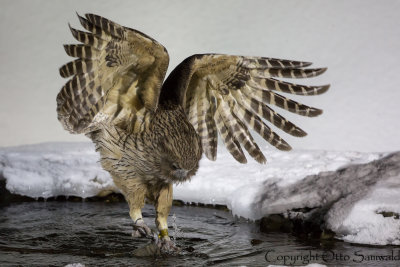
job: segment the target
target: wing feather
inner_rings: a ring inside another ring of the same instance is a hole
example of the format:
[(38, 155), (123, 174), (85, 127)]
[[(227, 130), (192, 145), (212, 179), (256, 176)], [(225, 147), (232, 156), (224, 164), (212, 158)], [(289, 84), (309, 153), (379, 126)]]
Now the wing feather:
[(214, 115), (216, 111), (216, 104), (215, 106), (216, 101), (215, 98), (213, 98), (208, 90), (206, 90), (207, 93), (207, 97), (210, 104), (206, 114), (205, 120), (207, 129), (207, 136), (206, 136), (204, 141), (202, 141), (203, 145), (203, 150), (208, 159), (212, 160), (216, 160), (217, 154), (217, 149), (218, 135), (216, 123), (214, 119)]
[(236, 139), (232, 134), (232, 132), (228, 129), (226, 124), (218, 110), (216, 110), (214, 117), (214, 119), (216, 123), (218, 131), (225, 146), (233, 157), (239, 162), (243, 164), (247, 163), (247, 160), (243, 152), (239, 143)]
[[(213, 115), (212, 104), (209, 99), (208, 92), (205, 90), (200, 90), (199, 97), (197, 101), (196, 100), (197, 124), (198, 126), (197, 131), (200, 137), (202, 144), (203, 150), (208, 159), (215, 160), (216, 158), (216, 152), (217, 136), (216, 127), (213, 119)], [(205, 81), (200, 81), (199, 87), (202, 82), (204, 83)]]
[(268, 121), (287, 133), (298, 137), (305, 136), (306, 132), (273, 110), (270, 104), (303, 116), (313, 117), (321, 114), (322, 110), (305, 105), (277, 93), (275, 91), (306, 96), (323, 94), (329, 89), (329, 85), (315, 86), (301, 85), (279, 80), (279, 78), (308, 78), (317, 76), (325, 72), (327, 68), (315, 68), (305, 69), (312, 63), (300, 61), (284, 60), (272, 58), (234, 56), (214, 54), (205, 54), (203, 55), (195, 55), (187, 59), (177, 67), (179, 73), (180, 67), (185, 78), (177, 87), (185, 91), (182, 104), (185, 108), (189, 120), (201, 137), (203, 148), (208, 158), (214, 160), (217, 146), (216, 132), (219, 133), (224, 144), (236, 160), (242, 163), (247, 163), (242, 147), (259, 163), (265, 163), (266, 159), (251, 135), (249, 129), (253, 130), (270, 144), (281, 150), (291, 150), (290, 145), (271, 129), (264, 120)]
[(311, 62), (297, 61), (280, 59), (263, 57), (238, 57), (240, 61), (238, 65), (240, 66), (244, 66), (250, 68), (260, 68), (264, 69), (268, 68), (272, 68), (291, 69), (305, 67), (309, 66), (312, 64)]
[(326, 68), (305, 69), (297, 68), (293, 69), (277, 68), (269, 68), (265, 69), (261, 68), (262, 69), (251, 69), (250, 73), (251, 73), (252, 76), (257, 77), (269, 77), (290, 78), (308, 78), (317, 76), (323, 73), (328, 69)]
[(329, 85), (317, 86), (313, 86), (299, 85), (271, 78), (260, 78), (257, 76), (252, 76), (248, 83), (253, 85), (253, 86), (270, 89), (271, 90), (281, 91), (281, 92), (299, 95), (318, 95), (324, 93), (329, 89)]
[(70, 30), (74, 38), (78, 41), (86, 45), (88, 45), (95, 48), (99, 50), (102, 50), (107, 44), (107, 40), (104, 40), (99, 37), (99, 36), (92, 33), (81, 31), (73, 28), (69, 25)]
[[(253, 97), (259, 101), (277, 106), (281, 108), (289, 111), (296, 114), (304, 116), (313, 117), (322, 114), (322, 110), (305, 105), (298, 102), (290, 99), (282, 95), (273, 92), (269, 90), (263, 90), (263, 88), (257, 85), (250, 83), (242, 88), (243, 90), (248, 96), (253, 95)], [(258, 90), (252, 90), (256, 88)]]
[(64, 45), (64, 49), (69, 56), (78, 58), (60, 67), (60, 75), (65, 78), (73, 76), (61, 90), (57, 97), (57, 107), (58, 117), (64, 128), (73, 133), (87, 133), (105, 124), (110, 123), (130, 132), (142, 130), (148, 118), (148, 114), (157, 108), (161, 87), (168, 65), (169, 59), (166, 49), (156, 41), (145, 35), (135, 30), (127, 28), (109, 20), (93, 14), (86, 14), (85, 18), (77, 15), (82, 26), (87, 32), (75, 29), (70, 26), (71, 33), (81, 44)]
[(249, 126), (253, 130), (257, 133), (264, 139), (272, 145), (281, 150), (289, 150), (291, 149), (290, 145), (268, 127), (257, 114), (254, 114), (248, 107), (242, 95), (241, 96), (239, 91), (235, 91), (231, 93), (233, 93), (237, 102), (239, 107), (236, 107), (235, 111)]
[(64, 45), (65, 52), (70, 56), (73, 57), (78, 57), (84, 59), (97, 59), (100, 57), (100, 53), (101, 54), (99, 50), (93, 47), (86, 45), (81, 44), (78, 44), (74, 45)]
[(265, 163), (266, 160), (262, 153), (249, 132), (247, 128), (244, 124), (237, 116), (233, 111), (235, 108), (235, 103), (231, 100), (226, 101), (219, 95), (215, 95), (218, 103), (217, 112), (220, 114), (225, 126), (231, 134), (246, 150), (251, 156), (261, 163)]

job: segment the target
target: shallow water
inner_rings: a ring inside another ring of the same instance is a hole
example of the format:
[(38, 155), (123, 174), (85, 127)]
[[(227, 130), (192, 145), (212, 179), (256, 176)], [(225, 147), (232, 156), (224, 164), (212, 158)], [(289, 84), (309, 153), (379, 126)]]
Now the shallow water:
[[(136, 248), (144, 246), (150, 241), (143, 239), (135, 239), (131, 238), (132, 223), (129, 217), (127, 204), (120, 202), (111, 203), (99, 202), (26, 202), (0, 207), (0, 266), (62, 266), (72, 263), (79, 263), (89, 266), (205, 266), (213, 265), (224, 266), (267, 266), (271, 264), (281, 264), (285, 262), (277, 260), (285, 257), (293, 257), (287, 260), (286, 264), (306, 265), (310, 254), (315, 257), (319, 255), (320, 259), (309, 262), (319, 262), (329, 266), (400, 266), (400, 260), (381, 261), (365, 257), (369, 255), (388, 255), (400, 253), (400, 247), (369, 247), (357, 246), (338, 241), (327, 241), (322, 243), (318, 241), (301, 240), (289, 234), (281, 233), (260, 233), (256, 224), (237, 220), (227, 211), (189, 206), (178, 207), (173, 205), (169, 222), (172, 226), (172, 214), (176, 215), (176, 223), (182, 232), (175, 241), (183, 250), (179, 256), (161, 257), (135, 257), (132, 253)], [(143, 214), (149, 226), (154, 228), (154, 208), (146, 204)], [(175, 232), (170, 229), (170, 236)], [(297, 256), (297, 261), (292, 260)]]

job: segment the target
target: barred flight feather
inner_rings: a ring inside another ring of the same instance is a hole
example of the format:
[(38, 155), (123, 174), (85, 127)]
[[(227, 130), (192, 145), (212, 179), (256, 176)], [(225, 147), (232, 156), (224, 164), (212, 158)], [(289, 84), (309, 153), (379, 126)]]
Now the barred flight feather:
[(260, 116), (264, 119), (269, 121), (275, 126), (281, 129), (287, 133), (298, 137), (302, 137), (307, 134), (301, 129), (277, 113), (267, 105), (260, 102), (253, 98), (246, 95), (242, 91), (237, 90), (232, 92), (239, 104), (245, 108), (252, 111)]
[(169, 59), (168, 55), (164, 47), (154, 40), (136, 31), (121, 26), (109, 20), (93, 14), (86, 14), (85, 18), (78, 15), (79, 21), (86, 32), (75, 29), (70, 26), (71, 33), (81, 44), (64, 45), (64, 49), (69, 56), (79, 58), (64, 65), (60, 69), (60, 75), (65, 78), (73, 76), (61, 90), (57, 98), (57, 110), (59, 114), (59, 118), (65, 128), (70, 131), (76, 133), (91, 131), (98, 128), (94, 126), (101, 122), (94, 119), (99, 112), (103, 114), (99, 117), (127, 130), (133, 130), (143, 129), (142, 122), (148, 122), (148, 119), (141, 117), (149, 115), (141, 109), (145, 108), (154, 111), (157, 105), (162, 80), (166, 72)]
[(78, 59), (73, 61), (72, 61), (64, 65), (60, 68), (60, 74), (63, 78), (67, 78), (73, 75), (78, 74), (82, 74), (93, 71), (93, 63), (95, 63), (91, 60), (86, 60)]
[(221, 96), (216, 96), (219, 102), (219, 105), (217, 109), (227, 129), (246, 150), (249, 154), (259, 162), (262, 163), (266, 160), (262, 155), (261, 151), (255, 143), (251, 135), (248, 130), (245, 126), (232, 111), (234, 103), (230, 100), (228, 104)]
[(280, 91), (286, 93), (294, 94), (299, 95), (317, 95), (321, 94), (325, 92), (329, 89), (329, 85), (317, 86), (312, 86), (300, 85), (279, 80), (271, 78), (261, 78), (253, 76), (247, 83), (251, 86), (260, 88), (264, 88), (272, 90)]
[(239, 66), (243, 66), (249, 68), (264, 68), (262, 69), (269, 68), (286, 68), (290, 69), (309, 66), (313, 63), (299, 61), (285, 60), (273, 58), (259, 57), (241, 57), (241, 59), (238, 64)]
[(91, 33), (81, 31), (73, 28), (69, 25), (71, 32), (74, 38), (78, 41), (86, 45), (88, 45), (95, 48), (99, 50), (101, 50), (107, 45), (107, 41), (102, 39), (97, 35), (95, 35)]
[[(274, 92), (275, 91), (306, 96), (322, 94), (329, 90), (329, 85), (315, 86), (301, 85), (284, 81), (274, 78), (308, 78), (317, 76), (325, 72), (327, 68), (304, 68), (310, 66), (310, 62), (283, 60), (272, 58), (235, 56), (211, 54), (195, 55), (192, 60), (185, 61), (192, 73), (188, 78), (186, 90), (186, 102), (182, 104), (186, 107), (187, 115), (202, 139), (203, 151), (209, 151), (210, 147), (215, 146), (207, 139), (212, 128), (205, 126), (214, 123), (225, 145), (237, 161), (243, 160), (244, 155), (239, 149), (242, 145), (251, 156), (261, 163), (265, 162), (265, 158), (249, 133), (248, 128), (252, 129), (272, 145), (281, 150), (291, 150), (290, 145), (274, 132), (263, 120), (264, 119), (291, 135), (298, 137), (306, 136), (306, 132), (273, 110), (269, 105), (274, 105), (278, 107), (303, 116), (313, 117), (321, 114), (322, 110), (305, 105)], [(206, 115), (208, 106), (204, 101), (204, 92), (218, 100), (215, 105), (216, 111), (212, 117)], [(233, 138), (231, 142), (226, 138)]]
[(291, 150), (290, 145), (285, 142), (281, 137), (271, 130), (271, 128), (266, 125), (259, 116), (248, 109), (248, 106), (243, 98), (238, 91), (233, 93), (233, 94), (238, 104), (235, 108), (234, 112), (244, 121), (257, 133), (264, 139), (272, 145), (281, 150)]
[(73, 57), (78, 57), (84, 59), (99, 59), (100, 55), (100, 51), (87, 45), (80, 44), (77, 44), (73, 45), (64, 45), (65, 52), (70, 56)]
[(323, 73), (327, 70), (327, 68), (305, 69), (288, 69), (276, 68), (260, 69), (256, 68), (258, 69), (251, 69), (250, 73), (254, 77), (269, 77), (290, 78), (308, 78), (317, 76)]
[(219, 109), (217, 109), (214, 115), (214, 119), (216, 123), (218, 131), (225, 146), (228, 150), (228, 151), (238, 162), (243, 164), (247, 163), (247, 160), (243, 152), (239, 143), (236, 139), (228, 129), (218, 110)]
[[(281, 95), (268, 90), (260, 90), (260, 87), (251, 85), (246, 85), (248, 86), (243, 87), (243, 90), (248, 96), (253, 95), (255, 99), (259, 101), (274, 105), (291, 112), (300, 115), (304, 116), (313, 117), (322, 114), (322, 110), (307, 106), (298, 102), (285, 97)], [(250, 88), (256, 89), (258, 90), (253, 90)]]
[(217, 154), (217, 130), (215, 122), (213, 118), (216, 111), (215, 110), (215, 106), (214, 104), (216, 100), (211, 95), (209, 91), (206, 91), (208, 100), (210, 104), (209, 103), (209, 107), (207, 110), (206, 116), (205, 120), (208, 134), (206, 140), (204, 141), (205, 145), (204, 152), (208, 159), (212, 160), (216, 160)]

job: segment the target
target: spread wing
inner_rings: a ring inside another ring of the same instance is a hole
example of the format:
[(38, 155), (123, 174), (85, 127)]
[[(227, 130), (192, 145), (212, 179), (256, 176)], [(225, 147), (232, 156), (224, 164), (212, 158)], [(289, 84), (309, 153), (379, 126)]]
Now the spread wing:
[(273, 110), (270, 106), (275, 106), (303, 116), (313, 117), (321, 114), (322, 110), (304, 105), (281, 95), (277, 91), (285, 93), (301, 95), (317, 95), (328, 91), (329, 85), (317, 86), (308, 86), (295, 84), (279, 80), (278, 78), (304, 78), (313, 77), (323, 73), (327, 68), (306, 69), (312, 63), (259, 57), (251, 57), (208, 54), (204, 55), (195, 55), (185, 60), (191, 70), (185, 96), (183, 102), (188, 117), (201, 138), (203, 150), (207, 157), (212, 160), (216, 160), (217, 142), (217, 131), (228, 150), (236, 160), (242, 163), (247, 163), (242, 147), (259, 163), (265, 163), (266, 159), (250, 133), (249, 129), (253, 130), (271, 144), (281, 150), (288, 150), (292, 148), (266, 124), (265, 120), (291, 135), (300, 137), (307, 135), (304, 131)]
[(77, 59), (64, 65), (60, 69), (61, 76), (65, 78), (72, 76), (59, 93), (57, 97), (57, 106), (58, 118), (66, 130), (75, 133), (88, 133), (104, 123), (112, 123), (123, 129), (131, 131), (138, 131), (144, 127), (148, 114), (157, 108), (160, 90), (168, 66), (169, 58), (166, 49), (156, 41), (140, 32), (123, 26), (96, 15), (86, 13), (85, 18), (78, 15), (81, 25), (88, 31), (80, 31), (70, 27), (72, 34), (82, 44), (64, 45), (65, 50), (68, 55)]

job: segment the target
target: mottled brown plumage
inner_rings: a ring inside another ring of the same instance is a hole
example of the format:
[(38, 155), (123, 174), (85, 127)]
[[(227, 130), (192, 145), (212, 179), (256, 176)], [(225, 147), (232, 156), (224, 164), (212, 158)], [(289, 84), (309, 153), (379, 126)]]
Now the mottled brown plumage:
[(150, 230), (143, 222), (141, 212), (146, 197), (155, 203), (157, 213), (156, 224), (164, 240), (168, 243), (167, 220), (172, 201), (172, 183), (184, 182), (196, 173), (202, 152), (211, 160), (216, 160), (218, 133), (228, 150), (236, 160), (242, 163), (248, 162), (242, 148), (259, 163), (265, 163), (266, 159), (250, 133), (250, 128), (276, 148), (290, 151), (290, 146), (267, 125), (264, 120), (294, 136), (306, 136), (305, 132), (273, 110), (270, 104), (300, 115), (312, 117), (323, 113), (320, 109), (312, 108), (292, 100), (275, 92), (303, 95), (316, 95), (326, 92), (329, 86), (306, 86), (289, 83), (275, 78), (306, 78), (316, 76), (324, 72), (325, 68), (305, 69), (312, 63), (269, 58), (237, 56), (215, 54), (193, 55), (177, 66), (163, 83), (169, 60), (167, 50), (156, 41), (142, 33), (120, 25), (96, 15), (86, 13), (85, 18), (78, 15), (80, 22), (87, 32), (71, 29), (73, 36), (83, 44), (64, 46), (67, 55), (79, 58), (59, 68), (62, 77), (72, 77), (61, 90), (57, 97), (57, 109), (58, 117), (64, 128), (72, 133), (84, 133), (92, 139), (100, 153), (102, 167), (109, 172), (129, 203), (131, 216), (137, 228), (136, 236), (149, 234)]

